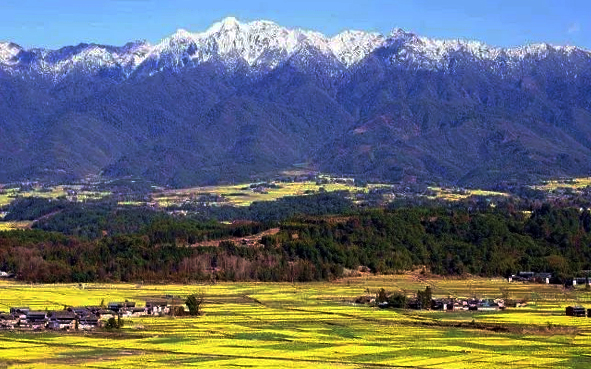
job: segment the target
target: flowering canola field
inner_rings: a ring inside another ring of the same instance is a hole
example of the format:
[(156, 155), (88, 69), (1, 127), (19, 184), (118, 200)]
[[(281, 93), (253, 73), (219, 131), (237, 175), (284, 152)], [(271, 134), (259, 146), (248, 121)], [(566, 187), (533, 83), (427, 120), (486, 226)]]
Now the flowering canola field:
[[(206, 294), (203, 317), (147, 317), (127, 319), (125, 327), (119, 332), (98, 331), (89, 333), (25, 332), (0, 332), (0, 367), (123, 368), (135, 367), (298, 368), (488, 368), (500, 365), (513, 368), (591, 368), (591, 319), (564, 317), (564, 306), (575, 304), (591, 306), (591, 295), (582, 290), (565, 292), (560, 287), (506, 282), (501, 280), (474, 279), (470, 280), (417, 279), (415, 274), (394, 276), (358, 277), (331, 283), (220, 283), (213, 285), (134, 285), (130, 284), (48, 285), (31, 285), (0, 281), (0, 311), (7, 311), (11, 305), (29, 306), (35, 309), (62, 309), (64, 305), (97, 305), (102, 302), (130, 300), (142, 305), (145, 300), (166, 295), (184, 296), (200, 291)], [(352, 303), (354, 297), (384, 288), (391, 291), (402, 290), (409, 294), (427, 285), (432, 286), (435, 296), (480, 297), (498, 297), (502, 292), (512, 298), (528, 300), (528, 306), (499, 312), (442, 312), (380, 309)]]

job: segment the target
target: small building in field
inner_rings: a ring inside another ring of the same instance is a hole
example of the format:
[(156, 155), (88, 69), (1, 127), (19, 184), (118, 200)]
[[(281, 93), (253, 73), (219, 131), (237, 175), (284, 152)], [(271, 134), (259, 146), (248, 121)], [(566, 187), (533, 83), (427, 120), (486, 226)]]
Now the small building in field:
[(50, 313), (48, 318), (49, 320), (47, 327), (51, 329), (60, 330), (64, 329), (67, 330), (75, 328), (76, 322), (77, 317), (75, 313), (66, 310), (64, 311), (57, 311)]
[(146, 301), (146, 306), (147, 314), (151, 315), (168, 314), (169, 312), (168, 302), (164, 301)]
[(432, 309), (430, 310), (445, 310), (447, 306), (447, 302), (441, 299), (432, 299), (430, 308)]
[(10, 314), (17, 314), (23, 318), (24, 319), (26, 319), (26, 315), (30, 310), (30, 308), (28, 307), (11, 307), (10, 310)]
[(580, 317), (584, 317), (586, 316), (586, 312), (584, 307), (580, 306), (570, 306), (566, 307), (565, 312), (567, 316)]
[(465, 309), (465, 310), (474, 311), (480, 310), (479, 309), (480, 301), (475, 299), (471, 299), (467, 301), (465, 301), (466, 304), (464, 305)]
[(552, 279), (552, 274), (550, 273), (537, 273), (535, 277), (537, 282), (546, 284), (550, 284), (550, 280)]
[(20, 321), (20, 317), (18, 316), (19, 315), (2, 313), (1, 315), (0, 313), (0, 329), (13, 329), (18, 325)]
[(108, 309), (118, 313), (121, 309), (128, 308), (134, 308), (136, 304), (135, 302), (131, 302), (125, 301), (127, 302), (110, 302), (108, 305)]
[(499, 303), (492, 299), (487, 299), (480, 301), (478, 304), (478, 310), (485, 311), (495, 311), (500, 309)]
[(47, 313), (44, 311), (29, 311), (26, 316), (26, 322), (29, 327), (33, 329), (42, 329), (46, 327), (48, 319), (47, 317)]
[(96, 328), (100, 326), (100, 321), (99, 316), (92, 314), (91, 314), (79, 319), (79, 329), (87, 330), (91, 330)]
[(143, 307), (137, 307), (129, 309), (129, 313), (130, 312), (132, 317), (136, 317), (145, 316), (147, 315), (147, 308)]
[(92, 314), (96, 314), (99, 310), (103, 309), (102, 307), (98, 306), (86, 306), (85, 308)]
[(100, 320), (108, 320), (109, 318), (113, 318), (117, 317), (117, 313), (114, 312), (114, 311), (106, 309), (101, 309), (97, 311), (95, 315), (97, 315), (98, 316)]
[(67, 311), (73, 313), (78, 317), (82, 317), (90, 314), (91, 312), (88, 308), (84, 307), (71, 307), (67, 309)]
[(522, 279), (522, 280), (526, 280), (529, 281), (533, 279), (535, 275), (535, 273), (530, 271), (522, 271), (518, 273), (518, 277)]

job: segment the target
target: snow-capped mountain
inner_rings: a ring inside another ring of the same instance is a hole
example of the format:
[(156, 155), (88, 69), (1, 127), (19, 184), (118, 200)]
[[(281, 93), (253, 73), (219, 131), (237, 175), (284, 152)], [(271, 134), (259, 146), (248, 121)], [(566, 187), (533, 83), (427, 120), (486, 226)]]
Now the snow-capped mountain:
[(26, 50), (15, 44), (7, 43), (0, 44), (0, 69), (10, 74), (24, 74), (34, 77), (39, 76), (49, 78), (56, 81), (75, 71), (91, 74), (95, 74), (101, 71), (112, 70), (119, 70), (123, 78), (129, 76), (144, 59), (147, 53), (151, 50), (151, 46), (144, 42), (131, 42), (121, 47), (117, 47), (92, 44), (80, 44), (76, 46), (68, 46), (57, 50), (37, 49)]
[(445, 70), (453, 67), (461, 59), (471, 62), (483, 63), (485, 68), (505, 72), (525, 61), (543, 59), (553, 54), (569, 56), (576, 53), (585, 58), (590, 58), (589, 52), (575, 47), (563, 47), (540, 44), (508, 49), (494, 47), (475, 41), (431, 39), (396, 29), (387, 36), (361, 31), (345, 31), (333, 37), (329, 37), (317, 32), (298, 29), (288, 29), (270, 21), (257, 21), (242, 23), (232, 17), (228, 17), (201, 33), (193, 33), (182, 29), (154, 45), (143, 42), (131, 42), (122, 47), (87, 44), (65, 47), (58, 50), (34, 49), (26, 50), (13, 43), (0, 43), (0, 70), (10, 74), (21, 74), (46, 77), (56, 81), (75, 71), (95, 75), (104, 74), (122, 80), (136, 73), (151, 75), (166, 70), (176, 70), (205, 63), (219, 63), (229, 70), (235, 70), (241, 66), (246, 73), (257, 74), (268, 72), (296, 57), (298, 65), (309, 65), (315, 61), (305, 59), (319, 56), (324, 59), (324, 65), (346, 70), (360, 63), (378, 49), (386, 49), (381, 54), (389, 65), (418, 69)]
[(241, 22), (229, 17), (200, 33), (181, 30), (155, 44), (139, 41), (119, 47), (91, 44), (64, 47), (57, 50), (25, 49), (13, 43), (0, 43), (0, 182), (36, 178), (59, 182), (99, 173), (110, 177), (135, 176), (168, 185), (183, 186), (245, 180), (292, 168), (293, 163), (309, 162), (322, 171), (369, 179), (395, 181), (408, 178), (488, 185), (500, 182), (529, 182), (541, 178), (590, 175), (591, 163), (591, 53), (578, 47), (541, 44), (499, 49), (476, 41), (430, 39), (397, 28), (388, 35), (349, 30), (332, 37), (311, 31), (285, 28), (268, 21)]

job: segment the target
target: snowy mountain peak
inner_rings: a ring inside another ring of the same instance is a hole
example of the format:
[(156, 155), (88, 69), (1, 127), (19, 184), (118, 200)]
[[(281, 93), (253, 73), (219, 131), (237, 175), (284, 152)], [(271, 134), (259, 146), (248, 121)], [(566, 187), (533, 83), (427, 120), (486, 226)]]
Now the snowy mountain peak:
[(391, 37), (395, 37), (406, 34), (406, 33), (402, 28), (396, 27), (397, 28), (393, 28), (389, 35)]
[(361, 31), (349, 30), (336, 35), (330, 41), (330, 46), (334, 54), (339, 60), (343, 64), (348, 67), (357, 63), (363, 59), (367, 55), (383, 44), (385, 40), (384, 36), (378, 33), (369, 33)]
[(209, 35), (218, 34), (222, 32), (237, 32), (245, 26), (234, 17), (227, 17), (219, 21), (214, 23), (210, 28), (205, 31), (202, 35)]
[(388, 38), (393, 39), (405, 39), (409, 40), (416, 39), (418, 38), (416, 34), (412, 32), (405, 31), (404, 29), (398, 27), (393, 29), (392, 30), (388, 36)]
[(239, 28), (240, 24), (240, 22), (234, 17), (230, 16), (225, 18), (221, 21), (223, 28), (230, 29), (235, 28)]
[(34, 49), (26, 50), (15, 44), (6, 42), (0, 42), (0, 70), (12, 74), (43, 75), (56, 81), (75, 71), (112, 76), (117, 79), (124, 79), (136, 72), (151, 75), (167, 69), (174, 70), (210, 62), (219, 64), (228, 70), (240, 70), (252, 75), (265, 73), (291, 61), (303, 68), (315, 68), (319, 65), (333, 70), (327, 74), (335, 75), (360, 63), (370, 54), (381, 47), (385, 51), (379, 55), (388, 64), (411, 68), (446, 70), (457, 63), (459, 59), (486, 63), (489, 69), (511, 67), (526, 62), (532, 58), (539, 59), (558, 53), (567, 57), (574, 55), (584, 61), (591, 57), (589, 52), (575, 47), (558, 47), (545, 44), (539, 44), (507, 49), (493, 47), (477, 41), (430, 39), (395, 27), (388, 36), (376, 33), (353, 30), (344, 31), (330, 38), (316, 31), (284, 28), (272, 21), (262, 20), (242, 23), (234, 17), (227, 17), (215, 23), (203, 32), (197, 34), (183, 28), (154, 45), (141, 41), (130, 42), (121, 47), (87, 44), (66, 47), (56, 50)]
[(328, 55), (332, 55), (328, 39), (320, 33), (296, 29), (292, 30), (284, 28), (271, 21), (255, 21), (248, 23), (241, 23), (232, 16), (216, 23), (203, 33), (193, 33), (183, 30), (178, 30), (175, 34), (156, 45), (151, 55), (160, 55), (172, 60), (186, 58), (197, 64), (209, 60), (219, 60), (226, 61), (230, 66), (235, 64), (241, 60), (250, 66), (256, 68), (271, 69), (284, 62), (298, 50), (304, 47), (313, 47)]
[(177, 29), (177, 31), (170, 37), (168, 38), (176, 40), (191, 39), (193, 38), (193, 34), (190, 32), (186, 30), (181, 28), (182, 29)]
[(0, 42), (0, 63), (5, 64), (13, 64), (17, 55), (23, 50), (20, 46), (14, 43), (10, 42)]

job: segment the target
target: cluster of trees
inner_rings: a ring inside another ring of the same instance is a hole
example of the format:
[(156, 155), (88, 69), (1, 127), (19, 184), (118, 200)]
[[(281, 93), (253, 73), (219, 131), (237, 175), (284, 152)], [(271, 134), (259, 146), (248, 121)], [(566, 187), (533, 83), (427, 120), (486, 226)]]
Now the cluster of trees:
[[(337, 197), (328, 197), (323, 205), (320, 196), (318, 209), (341, 209), (340, 215), (299, 215), (280, 222), (239, 222), (228, 224), (191, 218), (178, 218), (162, 213), (120, 209), (97, 212), (95, 238), (75, 231), (73, 217), (69, 232), (52, 232), (38, 229), (0, 233), (0, 270), (12, 271), (22, 280), (44, 282), (134, 281), (247, 280), (274, 281), (300, 281), (325, 280), (342, 276), (346, 270), (365, 266), (376, 273), (394, 273), (425, 266), (435, 274), (501, 276), (524, 270), (552, 273), (563, 279), (591, 268), (591, 213), (574, 208), (554, 207), (546, 204), (529, 213), (508, 206), (494, 208), (486, 207), (398, 206), (386, 209), (353, 210)], [(263, 237), (260, 247), (248, 247), (225, 241), (217, 247), (187, 247), (199, 241), (256, 234), (279, 223), (280, 233)], [(41, 223), (38, 228), (52, 229), (59, 221)], [(87, 219), (95, 219), (92, 212), (80, 212)], [(51, 218), (68, 213), (67, 208)]]
[[(231, 242), (222, 242), (219, 247), (188, 247), (175, 244), (165, 244), (153, 243), (148, 236), (140, 234), (113, 236), (95, 240), (83, 240), (73, 236), (65, 236), (58, 233), (35, 230), (0, 232), (0, 269), (14, 272), (19, 280), (48, 283), (67, 282), (119, 281), (165, 281), (177, 282), (221, 280), (230, 280), (289, 281), (295, 280), (308, 281), (321, 278), (315, 273), (315, 266), (307, 260), (300, 259), (291, 261), (284, 259), (279, 251), (238, 246)], [(328, 278), (329, 274), (325, 273), (323, 278)]]
[(286, 223), (279, 234), (264, 240), (267, 244), (279, 245), (289, 257), (307, 259), (317, 265), (336, 264), (349, 268), (365, 265), (375, 272), (390, 273), (408, 270), (416, 266), (428, 266), (432, 272), (439, 274), (450, 274), (507, 275), (520, 270), (545, 271), (554, 273), (558, 276), (568, 276), (591, 267), (591, 255), (590, 212), (571, 208), (555, 208), (545, 205), (531, 213), (491, 210), (472, 212), (466, 210), (439, 208), (401, 208), (387, 211), (372, 210), (336, 223), (329, 218), (311, 219)]
[(192, 204), (186, 204), (180, 207), (180, 209), (195, 212), (199, 215), (194, 218), (202, 220), (214, 219), (220, 221), (225, 221), (239, 219), (247, 219), (260, 222), (269, 223), (276, 223), (290, 218), (298, 214), (317, 215), (340, 214), (354, 211), (354, 204), (348, 199), (349, 191), (337, 191), (335, 192), (326, 192), (305, 196), (289, 196), (281, 198), (275, 201), (268, 201), (254, 202), (247, 207), (223, 206), (215, 207)]
[(116, 318), (112, 317), (108, 319), (105, 325), (105, 328), (110, 330), (115, 329), (120, 329), (124, 327), (124, 320), (119, 316)]
[(7, 206), (6, 207), (7, 215), (5, 216), (5, 220), (10, 221), (31, 220), (35, 220), (52, 213), (60, 211), (66, 208), (69, 202), (64, 199), (50, 199), (34, 197), (23, 197), (16, 200)]
[[(376, 300), (377, 303), (388, 303), (388, 307), (395, 308), (404, 308), (408, 307), (409, 300), (405, 293), (399, 291), (388, 294), (384, 288), (381, 288), (378, 292)], [(429, 308), (431, 306), (432, 296), (432, 290), (430, 286), (426, 286), (425, 290), (417, 290), (416, 296), (415, 298), (417, 306)]]

